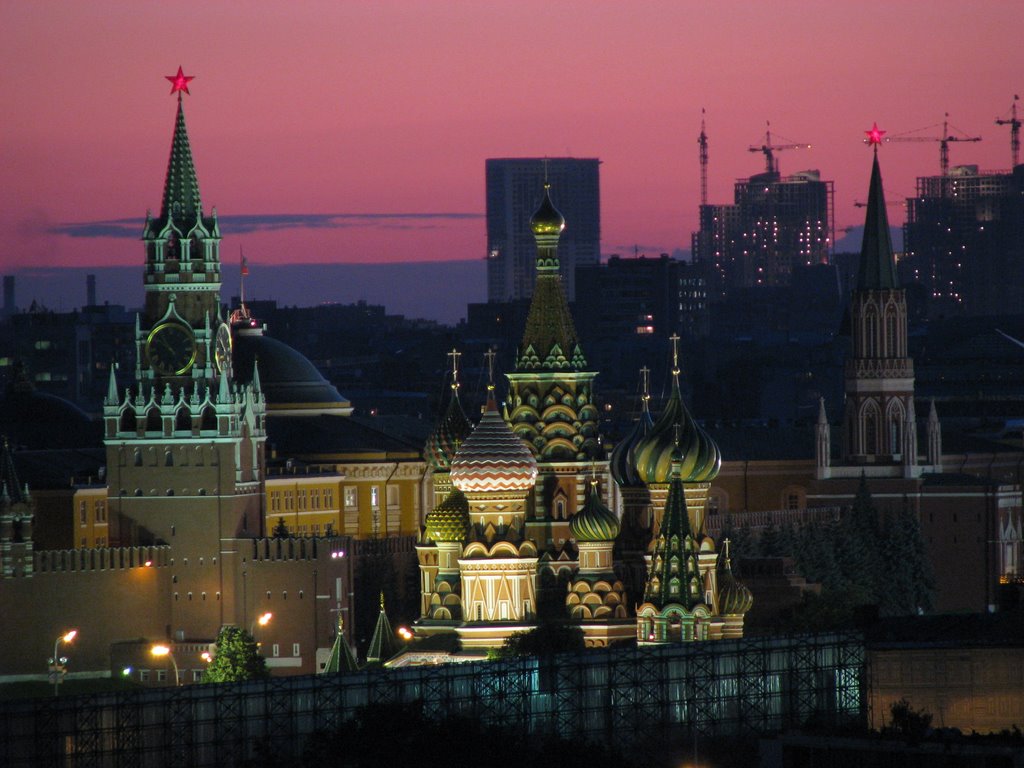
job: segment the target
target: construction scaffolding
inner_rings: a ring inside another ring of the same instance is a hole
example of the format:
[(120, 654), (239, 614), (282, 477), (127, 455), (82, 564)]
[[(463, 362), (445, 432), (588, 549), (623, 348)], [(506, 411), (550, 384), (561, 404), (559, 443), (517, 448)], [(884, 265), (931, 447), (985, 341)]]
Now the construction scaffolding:
[(863, 724), (865, 716), (865, 645), (859, 633), (830, 633), (625, 649), (600, 649), (576, 655), (366, 671), (353, 674), (277, 678), (251, 683), (188, 686), (115, 694), (27, 700), (0, 705), (0, 764), (9, 767), (232, 766), (259, 755), (296, 756), (311, 733), (334, 729), (367, 704), (420, 702), (429, 716), (463, 715), (490, 725), (514, 726), (526, 734), (555, 734), (582, 742), (601, 743), (643, 754), (694, 738), (770, 734), (808, 723)]

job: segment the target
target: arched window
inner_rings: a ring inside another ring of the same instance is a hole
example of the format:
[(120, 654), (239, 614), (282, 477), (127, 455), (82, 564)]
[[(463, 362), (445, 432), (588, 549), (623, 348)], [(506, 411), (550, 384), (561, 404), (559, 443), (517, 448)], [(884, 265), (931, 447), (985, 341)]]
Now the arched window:
[(212, 406), (208, 406), (202, 411), (201, 430), (205, 431), (216, 430), (217, 428), (217, 419), (215, 410)]
[(162, 431), (162, 420), (160, 412), (158, 408), (155, 407), (150, 409), (147, 414), (146, 427), (146, 432)]
[(175, 431), (191, 431), (192, 423), (191, 413), (187, 407), (180, 407), (176, 414), (175, 425)]
[(137, 421), (135, 411), (131, 408), (127, 408), (121, 413), (120, 426), (120, 430), (126, 432), (136, 432), (137, 428)]
[(874, 309), (869, 309), (865, 317), (865, 341), (864, 356), (870, 358), (875, 357), (878, 352), (877, 347), (878, 319)]
[(885, 327), (886, 331), (886, 356), (891, 358), (900, 356), (901, 352), (897, 348), (897, 327), (895, 311), (891, 309), (886, 313)]
[(869, 410), (866, 414), (864, 420), (864, 453), (868, 455), (875, 455), (878, 451), (877, 443), (878, 433), (878, 428), (877, 417), (874, 410)]
[(897, 454), (902, 452), (901, 445), (901, 427), (900, 414), (894, 410), (890, 415), (890, 454)]

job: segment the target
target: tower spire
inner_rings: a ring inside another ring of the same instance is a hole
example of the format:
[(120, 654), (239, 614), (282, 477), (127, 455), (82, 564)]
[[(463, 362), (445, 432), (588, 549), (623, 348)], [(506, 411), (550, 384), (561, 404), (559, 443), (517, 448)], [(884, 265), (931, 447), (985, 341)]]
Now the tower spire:
[(886, 131), (879, 130), (876, 123), (867, 133), (869, 145), (873, 148), (874, 154), (867, 206), (857, 285), (858, 290), (894, 289), (899, 287), (897, 276), (878, 157), (878, 147)]
[(180, 66), (178, 72), (175, 76), (166, 76), (172, 83), (171, 95), (178, 93), (178, 104), (175, 128), (165, 182), (161, 214), (163, 221), (172, 216), (177, 220), (193, 220), (201, 214), (202, 208), (199, 190), (184, 115), (182, 93), (189, 93), (188, 84), (194, 77), (184, 75)]

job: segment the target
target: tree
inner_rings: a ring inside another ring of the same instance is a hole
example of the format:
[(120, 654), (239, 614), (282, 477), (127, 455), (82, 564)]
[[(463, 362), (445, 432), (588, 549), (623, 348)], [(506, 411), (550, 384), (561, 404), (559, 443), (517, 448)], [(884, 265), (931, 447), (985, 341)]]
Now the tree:
[(885, 581), (880, 597), (881, 614), (889, 616), (912, 615), (929, 611), (932, 606), (932, 593), (934, 589), (934, 579), (926, 551), (917, 515), (908, 499), (904, 497), (901, 507), (895, 514), (889, 516), (885, 533), (884, 562)]
[(266, 678), (269, 674), (265, 660), (258, 652), (257, 644), (251, 634), (246, 630), (233, 626), (225, 626), (218, 635), (213, 659), (203, 674), (202, 683), (213, 683), (236, 682)]
[(563, 652), (580, 652), (585, 649), (584, 634), (581, 628), (562, 621), (546, 621), (539, 624), (534, 629), (514, 634), (507, 638), (502, 649), (502, 656), (545, 656)]

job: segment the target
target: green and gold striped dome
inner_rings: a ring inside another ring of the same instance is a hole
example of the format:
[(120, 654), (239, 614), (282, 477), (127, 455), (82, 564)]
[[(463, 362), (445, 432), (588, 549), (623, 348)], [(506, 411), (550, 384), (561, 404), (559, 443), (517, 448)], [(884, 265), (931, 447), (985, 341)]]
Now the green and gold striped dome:
[(559, 236), (565, 226), (565, 220), (561, 213), (555, 208), (550, 198), (550, 184), (545, 184), (544, 198), (540, 206), (530, 220), (531, 229), (535, 236)]
[(635, 458), (637, 474), (645, 484), (667, 484), (670, 480), (673, 453), (677, 440), (681, 456), (681, 480), (685, 483), (708, 482), (717, 476), (721, 463), (721, 455), (717, 444), (694, 420), (683, 403), (677, 377), (673, 383), (672, 394), (663, 412), (647, 436), (637, 443), (633, 451)]
[(731, 566), (727, 559), (725, 568), (719, 575), (719, 613), (723, 615), (743, 615), (751, 609), (753, 602), (753, 596), (750, 589), (737, 580), (732, 573)]
[(469, 503), (462, 491), (455, 489), (443, 501), (427, 514), (425, 521), (426, 536), (434, 542), (461, 542), (467, 539), (470, 531)]
[(601, 501), (597, 480), (592, 480), (585, 505), (570, 519), (569, 527), (572, 537), (579, 542), (601, 542), (612, 541), (617, 537), (620, 530), (620, 523), (617, 516)]

